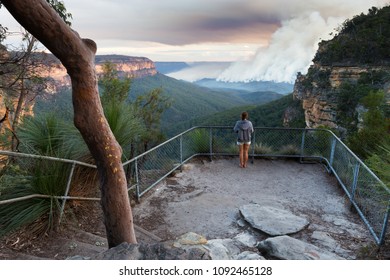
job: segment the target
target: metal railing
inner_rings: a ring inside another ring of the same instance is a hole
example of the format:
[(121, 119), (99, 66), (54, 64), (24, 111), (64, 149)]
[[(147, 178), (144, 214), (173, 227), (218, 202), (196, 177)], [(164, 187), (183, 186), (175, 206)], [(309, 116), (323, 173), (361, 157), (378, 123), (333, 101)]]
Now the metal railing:
[[(331, 131), (322, 129), (266, 128), (257, 126), (253, 135), (250, 153), (252, 160), (256, 157), (290, 157), (299, 158), (301, 162), (314, 161), (322, 162), (327, 168), (329, 172), (334, 174), (344, 191), (373, 236), (377, 244), (383, 244), (388, 224), (390, 208), (390, 192), (387, 186)], [(237, 156), (238, 152), (236, 141), (236, 136), (231, 127), (223, 126), (219, 127), (195, 127), (188, 130), (142, 154), (124, 163), (125, 168), (133, 170), (131, 183), (135, 186), (137, 197), (141, 197), (174, 171), (196, 156)]]
[[(334, 174), (344, 191), (373, 236), (378, 245), (383, 243), (387, 228), (390, 209), (390, 192), (387, 186), (336, 136), (330, 130), (314, 129), (303, 129), (271, 128), (257, 127), (253, 135), (250, 153), (252, 160), (256, 157), (290, 157), (299, 158), (301, 162), (314, 161), (322, 162), (327, 168), (329, 172)], [(237, 156), (236, 134), (232, 131), (232, 127), (221, 126), (219, 127), (194, 127), (180, 134), (136, 157), (123, 163), (124, 168), (128, 174), (129, 190), (135, 190), (136, 196), (140, 198), (174, 171), (193, 158), (199, 156), (206, 156), (211, 158), (217, 156)], [(97, 200), (100, 198), (68, 197), (75, 168), (96, 168), (95, 166), (76, 161), (32, 155), (0, 151), (0, 155), (18, 157), (20, 156), (58, 162), (69, 165), (69, 175), (64, 180), (64, 196), (48, 196), (62, 200), (61, 214), (68, 199), (75, 199)], [(11, 202), (0, 200), (0, 205)]]

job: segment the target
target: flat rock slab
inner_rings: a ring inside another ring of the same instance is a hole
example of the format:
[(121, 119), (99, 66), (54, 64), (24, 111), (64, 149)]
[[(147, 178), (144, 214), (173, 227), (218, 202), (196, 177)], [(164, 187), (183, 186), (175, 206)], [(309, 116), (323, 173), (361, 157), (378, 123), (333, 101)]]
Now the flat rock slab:
[(318, 247), (313, 245), (293, 238), (288, 236), (279, 236), (275, 237), (269, 238), (259, 243), (257, 246), (260, 252), (278, 259), (287, 260), (337, 260), (344, 259), (339, 256), (331, 252), (321, 249)]
[(295, 215), (289, 211), (282, 209), (269, 206), (262, 206), (258, 204), (249, 204), (241, 207), (239, 209), (245, 220), (251, 224), (251, 226), (262, 231), (271, 236), (277, 236), (290, 234), (298, 232), (305, 228), (310, 222), (305, 218), (301, 217)]

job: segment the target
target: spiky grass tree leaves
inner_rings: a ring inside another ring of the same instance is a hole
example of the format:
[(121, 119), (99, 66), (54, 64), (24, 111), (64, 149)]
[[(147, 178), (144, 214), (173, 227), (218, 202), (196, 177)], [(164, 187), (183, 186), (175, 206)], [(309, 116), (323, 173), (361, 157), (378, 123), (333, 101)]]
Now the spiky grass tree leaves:
[[(53, 198), (32, 198), (15, 202), (10, 204), (0, 205), (0, 236), (10, 233), (24, 226), (29, 226), (29, 231), (35, 235), (40, 235), (48, 231), (54, 226), (59, 207), (59, 202)], [(7, 173), (0, 177), (0, 199), (5, 200), (38, 194), (49, 194), (56, 195), (63, 193), (64, 185), (58, 184), (59, 178), (56, 176), (57, 172), (51, 172), (47, 169), (41, 169), (43, 166), (35, 165), (28, 170), (28, 165), (22, 166), (15, 162), (13, 166), (9, 168)], [(56, 169), (60, 166), (58, 165), (50, 165), (49, 169)], [(38, 172), (46, 174), (40, 177), (33, 174)]]

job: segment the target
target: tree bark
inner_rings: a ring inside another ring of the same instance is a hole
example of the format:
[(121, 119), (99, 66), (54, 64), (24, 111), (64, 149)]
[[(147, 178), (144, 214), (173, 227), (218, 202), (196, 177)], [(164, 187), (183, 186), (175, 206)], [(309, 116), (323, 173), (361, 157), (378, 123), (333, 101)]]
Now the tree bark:
[(123, 242), (136, 243), (131, 209), (127, 189), (126, 177), (121, 160), (122, 151), (111, 130), (104, 115), (99, 96), (95, 68), (95, 55), (97, 47), (94, 41), (87, 39), (83, 39), (64, 22), (45, 0), (1, 0), (3, 4), (16, 20), (55, 55), (60, 60), (67, 70), (72, 82), (72, 98), (74, 110), (74, 122), (84, 139), (96, 163), (100, 180), (101, 203), (104, 214), (108, 244), (110, 248), (118, 245)]

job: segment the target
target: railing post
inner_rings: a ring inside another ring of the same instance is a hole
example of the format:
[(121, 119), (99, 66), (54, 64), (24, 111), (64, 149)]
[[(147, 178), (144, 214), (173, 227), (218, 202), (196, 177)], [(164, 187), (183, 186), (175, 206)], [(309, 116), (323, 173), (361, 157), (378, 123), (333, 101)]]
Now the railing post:
[[(336, 145), (337, 142), (335, 137), (333, 135), (332, 140), (331, 149), (329, 161), (330, 167), (334, 166), (333, 165), (334, 158)], [(331, 168), (330, 169), (331, 171)]]
[(209, 133), (210, 135), (209, 144), (210, 160), (211, 161), (212, 161), (213, 149), (212, 137), (213, 137), (212, 127), (210, 127), (210, 133)]
[(383, 225), (381, 234), (379, 240), (379, 244), (377, 245), (382, 245), (384, 242), (388, 225), (389, 221), (390, 209), (390, 201), (389, 199), (387, 212), (385, 216)]
[(255, 148), (256, 140), (255, 136), (256, 134), (254, 131), (253, 135), (252, 148), (252, 162), (250, 163), (254, 164), (254, 160)]
[(135, 165), (135, 172), (136, 188), (136, 197), (139, 202), (140, 197), (139, 180), (138, 163), (138, 159), (135, 159), (134, 163)]
[(180, 171), (182, 171), (183, 157), (183, 135), (181, 135), (180, 138)]
[(70, 173), (68, 177), (67, 185), (66, 188), (63, 201), (61, 207), (60, 212), (59, 223), (61, 223), (62, 218), (66, 202), (67, 199), (65, 198), (67, 197), (69, 192), (72, 179), (76, 163), (74, 162), (73, 162)]
[(351, 199), (353, 202), (355, 198), (355, 194), (357, 187), (358, 179), (360, 167), (360, 163), (358, 161), (355, 166), (353, 172), (353, 181), (352, 188)]
[(301, 143), (300, 159), (300, 162), (302, 162), (302, 159), (304, 155), (305, 140), (306, 136), (306, 129), (304, 129), (302, 134)]

